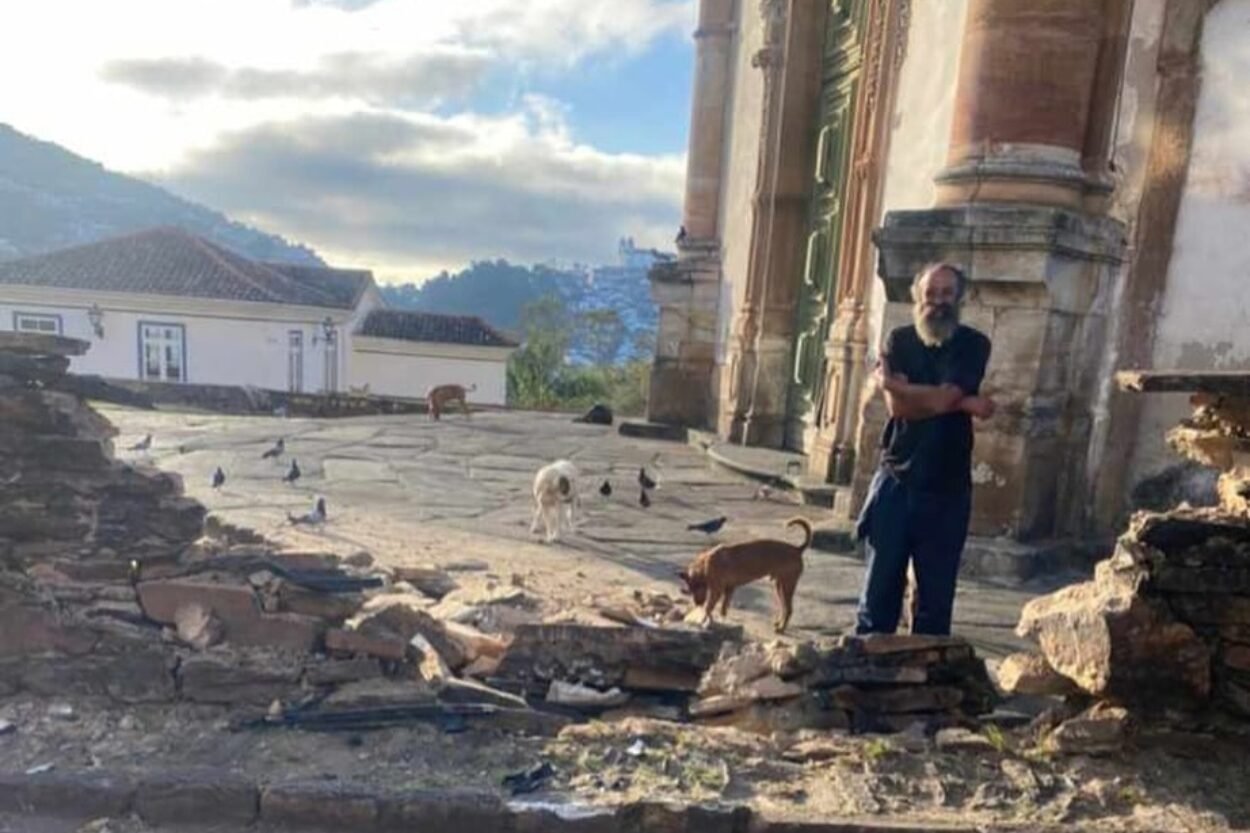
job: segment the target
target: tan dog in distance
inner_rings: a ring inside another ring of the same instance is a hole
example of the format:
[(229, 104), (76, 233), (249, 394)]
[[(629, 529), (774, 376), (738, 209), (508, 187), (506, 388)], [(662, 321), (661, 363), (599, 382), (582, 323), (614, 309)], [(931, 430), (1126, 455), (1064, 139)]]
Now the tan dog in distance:
[(813, 531), (810, 522), (804, 518), (796, 517), (786, 522), (786, 527), (797, 526), (804, 531), (804, 540), (798, 545), (776, 539), (759, 539), (736, 544), (719, 545), (696, 556), (688, 568), (678, 573), (696, 604), (703, 607), (705, 624), (711, 622), (714, 609), (720, 604), (722, 617), (727, 614), (733, 593), (739, 587), (765, 577), (772, 578), (778, 608), (773, 627), (779, 634), (785, 631), (793, 611), (793, 597), (803, 569), (802, 554), (812, 541)]
[(468, 418), (470, 413), (467, 403), (467, 393), (477, 390), (475, 384), (466, 387), (458, 384), (446, 384), (432, 387), (426, 395), (428, 412), (432, 420), (438, 420), (449, 404), (458, 402), (464, 415)]

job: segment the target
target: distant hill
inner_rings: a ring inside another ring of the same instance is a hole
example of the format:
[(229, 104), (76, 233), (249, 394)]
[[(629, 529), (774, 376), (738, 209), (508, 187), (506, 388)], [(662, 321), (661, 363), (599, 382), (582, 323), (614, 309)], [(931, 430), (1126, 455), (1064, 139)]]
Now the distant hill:
[(230, 220), (225, 215), (183, 199), (139, 179), (106, 170), (102, 165), (74, 154), (57, 145), (27, 136), (0, 122), (0, 260), (12, 259), (73, 246), (157, 226), (176, 226), (209, 239), (250, 258), (309, 265), (325, 265), (312, 249)]
[(420, 284), (385, 285), (380, 288), (387, 305), (436, 313), (478, 315), (496, 328), (521, 337), (521, 311), (528, 304), (552, 295), (560, 299), (568, 313), (572, 337), (568, 358), (575, 364), (587, 364), (603, 353), (589, 329), (593, 313), (611, 310), (621, 329), (614, 360), (623, 362), (651, 352), (650, 342), (657, 324), (657, 311), (650, 296), (646, 275), (649, 259), (615, 266), (602, 266), (587, 270), (564, 271), (541, 265), (525, 266), (502, 260), (478, 261), (456, 274), (443, 273)]
[(450, 274), (445, 271), (419, 285), (409, 284), (382, 286), (382, 293), (389, 306), (439, 313), (480, 316), (495, 328), (515, 333), (519, 332), (521, 310), (527, 304), (549, 295), (556, 295), (567, 301), (578, 291), (583, 280), (580, 274), (559, 271), (541, 266), (527, 267), (500, 260), (478, 261), (458, 273)]

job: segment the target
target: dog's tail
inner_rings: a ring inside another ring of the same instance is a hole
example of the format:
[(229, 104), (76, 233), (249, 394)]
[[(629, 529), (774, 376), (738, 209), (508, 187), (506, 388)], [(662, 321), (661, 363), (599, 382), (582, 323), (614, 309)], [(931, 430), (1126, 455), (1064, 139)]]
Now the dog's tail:
[(813, 539), (813, 528), (810, 522), (806, 518), (800, 517), (794, 517), (787, 521), (785, 525), (788, 528), (797, 526), (804, 531), (804, 538), (802, 542), (799, 546), (800, 551), (806, 550), (810, 545)]

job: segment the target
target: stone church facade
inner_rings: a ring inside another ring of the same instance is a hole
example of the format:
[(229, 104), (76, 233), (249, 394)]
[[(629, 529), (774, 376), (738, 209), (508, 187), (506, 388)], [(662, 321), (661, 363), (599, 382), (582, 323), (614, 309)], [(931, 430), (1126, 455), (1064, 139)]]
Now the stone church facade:
[(940, 258), (966, 267), (972, 284), (963, 319), (992, 337), (994, 348), (986, 383), (1001, 410), (978, 430), (971, 545), (1021, 555), (1064, 551), (1076, 542), (1104, 539), (1118, 528), (1134, 485), (1177, 462), (1163, 445), (1163, 430), (1188, 408), (1183, 398), (1144, 402), (1116, 390), (1114, 373), (1133, 368), (1246, 369), (1250, 357), (1250, 105), (1239, 92), (1250, 79), (1250, 0), (701, 0), (680, 256), (649, 274), (661, 319), (649, 406), (651, 420), (714, 430), (725, 441), (803, 451), (809, 480), (832, 487), (835, 519), (848, 520), (859, 509), (874, 466), (885, 407), (868, 385), (882, 334), (910, 319), (909, 283), (920, 265)]

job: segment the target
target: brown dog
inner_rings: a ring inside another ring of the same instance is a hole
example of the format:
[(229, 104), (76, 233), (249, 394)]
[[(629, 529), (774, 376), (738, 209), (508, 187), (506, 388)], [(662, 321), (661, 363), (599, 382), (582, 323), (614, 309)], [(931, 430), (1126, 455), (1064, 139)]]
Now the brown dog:
[(467, 387), (456, 384), (446, 384), (432, 387), (426, 396), (429, 415), (432, 420), (438, 420), (449, 404), (458, 402), (462, 411), (467, 418), (470, 414), (467, 402), (467, 393), (475, 390), (477, 386), (471, 385)]
[(785, 632), (793, 611), (793, 597), (803, 569), (802, 554), (812, 541), (813, 531), (810, 522), (797, 516), (786, 522), (786, 527), (797, 526), (804, 531), (804, 540), (798, 545), (774, 539), (762, 539), (729, 545), (719, 545), (696, 556), (688, 568), (678, 573), (695, 603), (704, 608), (705, 622), (710, 624), (715, 607), (720, 603), (722, 616), (726, 616), (735, 588), (765, 577), (772, 578), (776, 595), (778, 610), (773, 624), (777, 633)]

